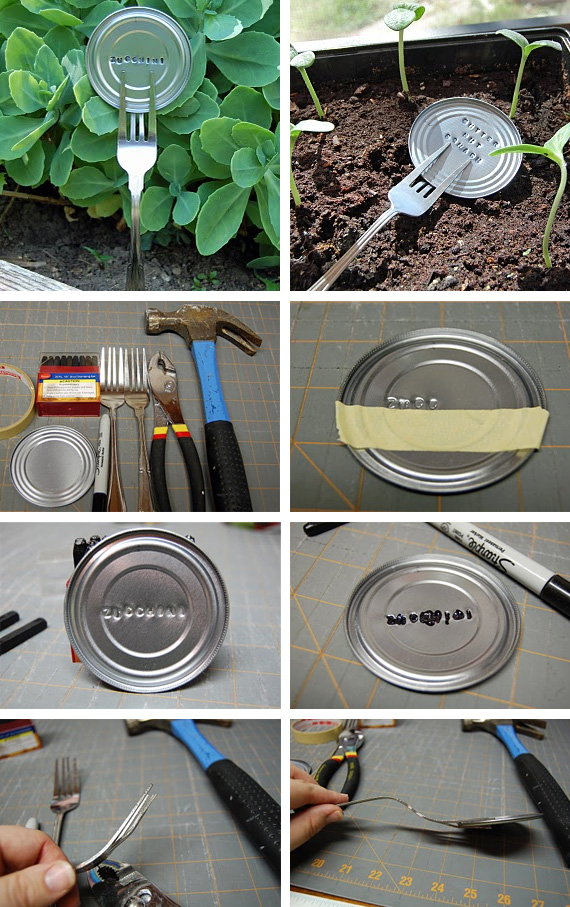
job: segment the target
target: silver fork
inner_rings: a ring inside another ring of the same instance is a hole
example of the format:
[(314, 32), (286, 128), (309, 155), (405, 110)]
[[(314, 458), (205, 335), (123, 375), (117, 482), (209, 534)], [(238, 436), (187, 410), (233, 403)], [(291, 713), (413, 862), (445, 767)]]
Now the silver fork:
[(61, 759), (61, 770), (57, 758), (55, 763), (54, 786), (53, 796), (50, 807), (51, 811), (56, 814), (52, 837), (56, 845), (60, 842), (63, 819), (65, 814), (77, 808), (80, 802), (80, 787), (76, 759), (73, 759), (73, 773), (71, 772), (69, 756)]
[(109, 486), (107, 498), (107, 512), (127, 511), (119, 470), (116, 422), (116, 410), (125, 403), (124, 392), (124, 362), (123, 349), (119, 347), (119, 357), (118, 372), (115, 346), (107, 349), (107, 362), (105, 356), (105, 348), (101, 349), (100, 378), (100, 403), (110, 410), (110, 439), (111, 453), (109, 473)]
[(126, 90), (124, 73), (121, 82), (118, 134), (117, 157), (118, 162), (128, 174), (128, 185), (131, 196), (131, 241), (126, 283), (126, 290), (144, 290), (144, 274), (140, 233), (140, 208), (141, 196), (144, 186), (144, 176), (157, 160), (157, 135), (154, 76), (150, 72), (148, 130), (145, 136), (145, 113), (131, 113), (129, 136), (127, 134)]
[(130, 364), (130, 371), (128, 354), (125, 361), (125, 402), (133, 409), (138, 423), (139, 445), (139, 467), (138, 504), (137, 511), (142, 512), (155, 512), (153, 497), (152, 486), (146, 440), (144, 421), (144, 412), (149, 403), (149, 394), (147, 388), (147, 370), (146, 349), (142, 349), (142, 375), (140, 351), (131, 349)]
[(329, 289), (348, 266), (369, 243), (374, 236), (397, 214), (405, 214), (416, 218), (426, 212), (465, 168), (471, 161), (466, 159), (444, 180), (438, 184), (433, 184), (423, 176), (430, 166), (450, 147), (449, 143), (445, 143), (388, 192), (390, 206), (328, 271), (308, 289), (325, 291)]

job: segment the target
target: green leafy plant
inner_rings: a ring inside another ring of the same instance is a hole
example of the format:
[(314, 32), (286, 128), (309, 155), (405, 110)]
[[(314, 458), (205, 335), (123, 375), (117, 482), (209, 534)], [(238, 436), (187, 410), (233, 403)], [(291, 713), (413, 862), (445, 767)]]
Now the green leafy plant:
[(111, 262), (113, 260), (111, 255), (103, 253), (91, 247), (87, 246), (82, 247), (91, 254), (102, 268), (104, 269), (107, 263)]
[(494, 150), (490, 156), (511, 153), (523, 153), (538, 154), (546, 157), (557, 164), (560, 170), (559, 187), (553, 202), (543, 237), (542, 251), (545, 263), (548, 268), (552, 267), (549, 251), (549, 241), (556, 214), (567, 184), (567, 167), (563, 153), (565, 145), (570, 139), (570, 123), (564, 126), (550, 139), (542, 146), (527, 144), (514, 145)]
[(538, 41), (530, 43), (523, 35), (515, 31), (508, 29), (500, 29), (496, 33), (508, 38), (518, 45), (521, 49), (521, 60), (515, 86), (509, 118), (514, 118), (516, 112), (521, 84), (526, 62), (531, 52), (542, 47), (549, 47), (562, 52), (562, 47), (559, 42), (547, 40)]
[(404, 95), (409, 99), (410, 93), (405, 69), (404, 48), (404, 30), (415, 21), (419, 20), (423, 15), (425, 11), (424, 6), (414, 2), (399, 2), (394, 4), (394, 8), (384, 16), (384, 22), (391, 29), (398, 32), (398, 55), (400, 76)]
[(293, 45), (290, 45), (290, 66), (297, 69), (300, 73), (310, 94), (320, 119), (324, 119), (324, 112), (319, 99), (306, 70), (315, 63), (315, 54), (311, 51), (298, 52)]
[[(175, 17), (192, 41), (193, 65), (189, 82), (179, 97), (158, 113), (158, 161), (147, 177), (141, 212), (142, 230), (157, 237), (171, 237), (173, 228), (193, 234), (198, 252), (207, 257), (220, 249), (245, 227), (253, 229), (262, 259), (275, 258), (279, 245), (279, 44), (279, 0), (152, 0), (151, 4)], [(126, 173), (116, 163), (118, 112), (94, 94), (85, 70), (85, 44), (92, 31), (105, 16), (135, 3), (129, 0), (4, 0), (0, 4), (0, 34), (5, 40), (0, 57), (0, 161), (8, 177), (21, 186), (35, 188), (49, 180), (74, 205), (86, 208), (92, 217), (106, 217), (121, 211), (130, 222), (130, 207)]]
[(208, 273), (201, 273), (193, 277), (192, 282), (192, 288), (200, 291), (209, 289), (213, 289), (220, 285), (220, 281), (217, 277), (217, 270), (213, 270)]
[(292, 163), (292, 155), (297, 140), (303, 132), (310, 133), (323, 133), (333, 131), (335, 127), (332, 123), (326, 121), (306, 120), (296, 124), (290, 124), (290, 187), (294, 202), (297, 206), (301, 203), (301, 199), (294, 178)]

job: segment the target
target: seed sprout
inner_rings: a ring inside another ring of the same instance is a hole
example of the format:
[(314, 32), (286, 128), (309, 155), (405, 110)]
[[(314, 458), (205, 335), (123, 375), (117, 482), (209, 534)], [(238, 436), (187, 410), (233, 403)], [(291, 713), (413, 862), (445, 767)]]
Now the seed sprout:
[(549, 251), (549, 240), (556, 214), (567, 184), (567, 167), (563, 152), (566, 144), (570, 139), (570, 122), (564, 126), (550, 139), (542, 146), (527, 144), (509, 146), (492, 151), (490, 156), (509, 153), (523, 153), (538, 154), (546, 157), (557, 164), (560, 169), (560, 175), (559, 186), (548, 219), (543, 238), (543, 244), (542, 248), (545, 263), (547, 268), (552, 267)]
[(419, 20), (423, 15), (425, 11), (424, 6), (414, 2), (397, 2), (391, 11), (384, 16), (384, 22), (391, 29), (398, 32), (398, 53), (400, 76), (404, 95), (409, 99), (410, 95), (405, 69), (404, 54), (404, 30), (415, 21)]
[(292, 163), (292, 156), (296, 141), (303, 132), (312, 133), (323, 133), (333, 131), (335, 127), (332, 123), (326, 121), (310, 120), (304, 120), (297, 124), (290, 123), (290, 186), (293, 199), (296, 205), (300, 204), (301, 200), (294, 178)]
[(562, 52), (562, 47), (559, 42), (547, 40), (537, 41), (531, 43), (521, 34), (515, 31), (508, 29), (501, 29), (495, 33), (508, 38), (517, 44), (521, 49), (521, 60), (516, 81), (509, 118), (514, 118), (516, 112), (521, 84), (526, 61), (532, 51), (541, 47), (549, 47)]
[(290, 44), (290, 65), (299, 71), (305, 83), (315, 105), (318, 114), (321, 119), (324, 119), (324, 112), (318, 97), (306, 70), (315, 63), (315, 54), (311, 51), (297, 52), (294, 46)]

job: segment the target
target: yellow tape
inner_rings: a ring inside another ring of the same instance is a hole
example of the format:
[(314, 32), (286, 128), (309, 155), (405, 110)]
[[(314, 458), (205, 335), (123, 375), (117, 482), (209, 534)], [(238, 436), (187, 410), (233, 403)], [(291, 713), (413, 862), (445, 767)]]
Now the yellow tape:
[(0, 380), (14, 380), (19, 381), (30, 391), (30, 403), (23, 417), (19, 418), (13, 423), (3, 428), (0, 428), (0, 439), (6, 439), (11, 438), (19, 434), (29, 425), (33, 418), (35, 409), (35, 387), (30, 377), (24, 372), (16, 367), (1, 363), (0, 366)]
[(381, 407), (348, 406), (336, 400), (336, 422), (341, 442), (356, 448), (374, 448), (382, 450), (413, 451), (445, 451), (490, 452), (539, 449), (549, 416), (548, 412), (540, 407), (512, 409), (477, 410), (403, 410)]
[(344, 721), (333, 720), (302, 719), (292, 722), (292, 731), (293, 737), (296, 742), (308, 745), (326, 743), (336, 740), (345, 723)]

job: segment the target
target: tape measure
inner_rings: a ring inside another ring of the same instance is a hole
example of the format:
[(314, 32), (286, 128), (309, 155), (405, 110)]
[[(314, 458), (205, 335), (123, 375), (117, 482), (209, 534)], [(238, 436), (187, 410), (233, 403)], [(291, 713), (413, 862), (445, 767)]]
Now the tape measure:
[(310, 894), (294, 890), (290, 890), (290, 907), (340, 907), (341, 904), (347, 907), (361, 907), (355, 903), (354, 902), (329, 898), (324, 896)]
[(345, 724), (345, 720), (307, 719), (300, 719), (292, 722), (292, 732), (294, 740), (299, 743), (307, 745), (312, 745), (325, 743), (335, 741)]

